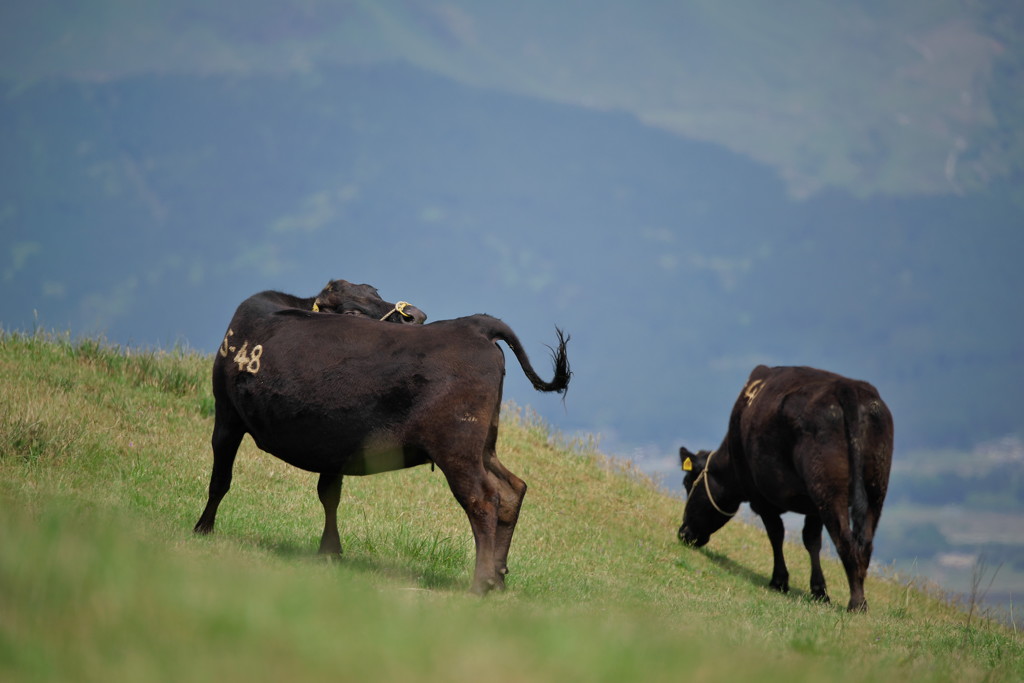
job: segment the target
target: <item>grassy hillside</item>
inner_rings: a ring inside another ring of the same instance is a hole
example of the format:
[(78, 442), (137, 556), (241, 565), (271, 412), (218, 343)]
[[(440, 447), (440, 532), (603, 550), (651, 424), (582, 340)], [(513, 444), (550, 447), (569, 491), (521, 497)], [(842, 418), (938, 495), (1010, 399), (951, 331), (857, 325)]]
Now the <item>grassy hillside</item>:
[(131, 353), (97, 343), (5, 334), (0, 338), (0, 677), (6, 680), (359, 680), (681, 680), (841, 680), (1009, 681), (1024, 678), (1024, 644), (1019, 633), (932, 597), (912, 580), (870, 579), (867, 590), (871, 613), (851, 616), (843, 610), (848, 594), (837, 562), (826, 564), (833, 605), (818, 605), (807, 600), (807, 569), (802, 548), (789, 548), (793, 590), (787, 597), (766, 590), (771, 557), (761, 529), (734, 521), (704, 551), (683, 548), (674, 539), (682, 504), (631, 472), (616, 468), (586, 443), (565, 443), (525, 411), (507, 406), (498, 456), (530, 485), (510, 557), (509, 591), (480, 600), (467, 594), (473, 549), (468, 524), (439, 473), (426, 468), (346, 480), (341, 512), (344, 559), (328, 563), (314, 554), (322, 522), (313, 475), (290, 468), (244, 442), (213, 538), (196, 538), (190, 530), (205, 500), (211, 430), (208, 358), (188, 353)]

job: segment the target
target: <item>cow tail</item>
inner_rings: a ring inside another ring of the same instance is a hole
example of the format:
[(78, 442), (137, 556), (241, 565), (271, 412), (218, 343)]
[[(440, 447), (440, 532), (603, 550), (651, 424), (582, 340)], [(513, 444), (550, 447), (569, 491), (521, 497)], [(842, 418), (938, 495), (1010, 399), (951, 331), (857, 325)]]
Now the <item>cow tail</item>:
[(565, 395), (572, 374), (568, 362), (566, 348), (569, 337), (560, 329), (556, 327), (558, 342), (557, 348), (551, 350), (554, 369), (554, 378), (549, 382), (545, 381), (535, 372), (523, 347), (518, 338), (508, 325), (498, 319), (492, 318), (493, 325), (489, 333), (492, 341), (504, 341), (513, 352), (525, 374), (536, 390), (547, 392), (557, 392)]
[(859, 400), (856, 392), (851, 386), (839, 385), (839, 399), (843, 412), (848, 448), (850, 471), (851, 516), (853, 537), (859, 547), (863, 548), (871, 541), (866, 535), (870, 533), (867, 520), (869, 506), (865, 480), (865, 466), (862, 448), (863, 434)]

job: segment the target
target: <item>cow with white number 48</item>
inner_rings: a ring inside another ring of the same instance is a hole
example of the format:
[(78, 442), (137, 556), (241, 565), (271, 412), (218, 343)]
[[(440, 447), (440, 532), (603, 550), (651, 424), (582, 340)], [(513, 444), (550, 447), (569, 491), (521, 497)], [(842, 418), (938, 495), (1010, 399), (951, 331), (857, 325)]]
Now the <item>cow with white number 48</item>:
[(336, 517), (344, 475), (365, 475), (433, 463), (444, 474), (455, 498), (468, 515), (476, 546), (476, 563), (471, 591), (481, 594), (504, 587), (508, 553), (527, 485), (497, 460), (496, 447), (505, 363), (498, 341), (508, 345), (536, 390), (565, 393), (571, 376), (566, 353), (567, 338), (560, 330), (554, 356), (554, 377), (549, 383), (536, 375), (518, 338), (504, 322), (490, 316), (478, 315), (428, 324), (386, 324), (386, 320), (415, 322), (415, 312), (382, 301), (356, 315), (345, 315), (345, 303), (328, 298), (329, 313), (323, 311), (323, 299), (303, 303), (302, 307), (277, 305), (277, 298), (257, 294), (238, 307), (213, 366), (215, 420), (212, 441), (214, 459), (207, 505), (194, 529), (199, 534), (213, 531), (218, 506), (230, 487), (234, 459), (243, 435), (250, 434), (259, 448), (294, 466), (320, 474), (317, 490), (326, 517), (319, 552), (332, 555), (342, 552)]

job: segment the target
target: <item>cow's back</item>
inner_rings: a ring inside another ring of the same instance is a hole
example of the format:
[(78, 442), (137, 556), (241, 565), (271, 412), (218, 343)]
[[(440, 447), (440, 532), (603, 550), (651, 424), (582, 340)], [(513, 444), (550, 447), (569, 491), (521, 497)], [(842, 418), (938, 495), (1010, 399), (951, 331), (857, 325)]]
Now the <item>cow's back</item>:
[(891, 460), (893, 432), (891, 415), (875, 388), (869, 383), (810, 367), (758, 367), (751, 374), (733, 409), (728, 438), (734, 466), (748, 489), (752, 500), (763, 499), (777, 507), (806, 514), (815, 508), (807, 490), (826, 478), (848, 481), (857, 475), (871, 488), (872, 498), (884, 498)]

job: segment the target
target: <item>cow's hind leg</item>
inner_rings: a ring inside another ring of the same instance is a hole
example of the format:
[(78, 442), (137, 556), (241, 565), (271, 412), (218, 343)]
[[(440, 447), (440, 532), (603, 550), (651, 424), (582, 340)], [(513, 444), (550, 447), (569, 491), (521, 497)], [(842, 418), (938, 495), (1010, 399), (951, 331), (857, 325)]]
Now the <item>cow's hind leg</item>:
[(498, 491), (494, 483), (495, 477), (484, 470), (478, 460), (471, 467), (454, 470), (450, 467), (442, 468), (453, 494), (466, 513), (470, 523), (474, 537), (476, 553), (476, 559), (471, 592), (482, 595), (503, 584), (503, 577), (497, 573), (495, 563), (495, 552), (499, 499)]
[(325, 523), (318, 553), (328, 555), (340, 555), (342, 550), (337, 522), (337, 512), (340, 501), (343, 480), (343, 476), (339, 473), (322, 473), (319, 478), (317, 488), (318, 497), (324, 509), (325, 517)]
[(504, 576), (508, 573), (507, 560), (513, 535), (527, 488), (526, 483), (504, 467), (492, 452), (485, 457), (485, 464), (499, 493), (499, 501), (494, 555), (496, 572), (499, 579), (498, 588), (504, 588)]
[(208, 499), (205, 509), (194, 527), (194, 533), (208, 534), (213, 531), (219, 504), (230, 488), (234, 461), (240, 444), (245, 432), (241, 427), (232, 424), (231, 416), (218, 411), (211, 441), (213, 452), (213, 464), (209, 486)]
[(827, 603), (831, 601), (826, 590), (826, 583), (820, 561), (820, 553), (822, 541), (822, 532), (823, 524), (821, 518), (816, 515), (806, 515), (802, 535), (804, 545), (809, 555), (811, 567), (810, 586), (811, 593), (813, 598)]
[(840, 506), (840, 509), (823, 511), (823, 522), (832, 539), (845, 570), (847, 576), (850, 592), (849, 611), (866, 611), (867, 605), (863, 588), (867, 570), (867, 562), (864, 558), (860, 546), (855, 543), (851, 529), (849, 517), (845, 509)]

